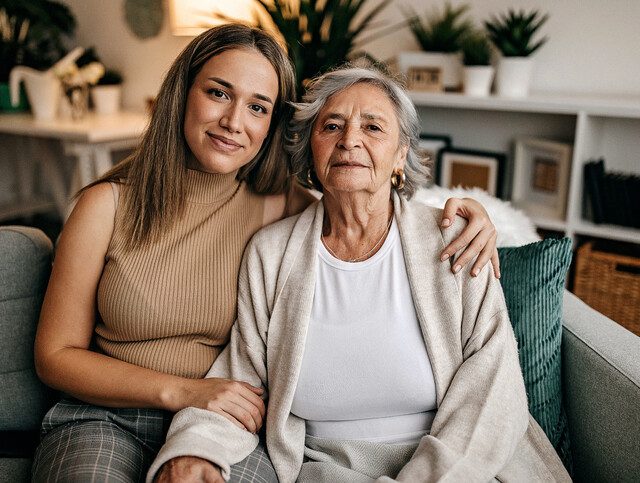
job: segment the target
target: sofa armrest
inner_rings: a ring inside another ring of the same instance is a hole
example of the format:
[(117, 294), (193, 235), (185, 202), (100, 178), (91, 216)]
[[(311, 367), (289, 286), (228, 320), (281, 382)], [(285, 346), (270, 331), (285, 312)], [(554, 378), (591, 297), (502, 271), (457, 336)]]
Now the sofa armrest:
[(52, 392), (40, 382), (35, 373), (33, 351), (34, 339), (43, 298), (51, 269), (52, 243), (42, 231), (34, 228), (18, 226), (0, 226), (0, 388), (0, 431), (3, 435), (0, 451), (3, 451), (4, 443), (10, 445), (17, 444), (17, 439), (3, 432), (20, 431), (38, 431), (44, 414), (51, 405)]
[(575, 478), (579, 481), (636, 481), (640, 472), (640, 355), (640, 338), (593, 309), (569, 292), (564, 292), (562, 357), (564, 402), (567, 412)]

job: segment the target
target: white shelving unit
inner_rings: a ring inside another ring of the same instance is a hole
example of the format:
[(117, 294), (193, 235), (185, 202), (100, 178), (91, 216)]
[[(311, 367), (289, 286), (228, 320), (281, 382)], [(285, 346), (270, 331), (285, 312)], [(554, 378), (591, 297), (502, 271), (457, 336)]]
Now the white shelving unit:
[(607, 171), (640, 172), (640, 97), (572, 96), (568, 95), (536, 94), (523, 99), (514, 99), (495, 97), (475, 98), (459, 94), (442, 94), (411, 92), (411, 98), (418, 108), (423, 132), (433, 134), (445, 134), (450, 136), (454, 147), (503, 152), (509, 157), (506, 180), (510, 184), (513, 167), (513, 142), (516, 137), (525, 136), (547, 139), (572, 144), (573, 150), (568, 190), (566, 215), (562, 218), (540, 212), (527, 212), (539, 228), (562, 232), (572, 238), (583, 235), (640, 244), (640, 229), (628, 228), (612, 225), (597, 225), (583, 218), (583, 164), (589, 160), (604, 157)]

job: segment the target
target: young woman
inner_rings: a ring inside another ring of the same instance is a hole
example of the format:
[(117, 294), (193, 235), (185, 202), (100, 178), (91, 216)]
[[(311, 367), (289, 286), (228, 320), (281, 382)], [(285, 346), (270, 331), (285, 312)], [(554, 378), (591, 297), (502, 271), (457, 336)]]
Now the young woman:
[[(289, 163), (283, 152), (283, 131), (295, 90), (294, 74), (285, 53), (272, 38), (258, 30), (238, 25), (216, 27), (194, 39), (177, 58), (163, 82), (147, 132), (135, 154), (84, 190), (61, 235), (37, 333), (35, 351), (37, 373), (45, 383), (69, 395), (49, 411), (43, 423), (43, 439), (34, 460), (34, 481), (101, 479), (140, 480), (164, 440), (171, 414), (188, 406), (218, 412), (238, 426), (255, 433), (260, 430), (265, 411), (259, 388), (225, 379), (202, 379), (228, 341), (236, 312), (237, 279), (243, 248), (260, 227), (306, 208), (311, 196), (290, 181)], [(475, 240), (464, 256), (467, 261), (480, 254), (474, 266), (483, 266), (495, 252), (494, 229), (482, 207), (472, 200), (450, 202), (446, 218), (451, 222), (458, 210), (470, 218), (470, 229), (443, 252), (451, 256), (471, 239)], [(261, 446), (254, 455), (234, 467), (232, 475), (260, 473), (267, 481), (276, 477)]]

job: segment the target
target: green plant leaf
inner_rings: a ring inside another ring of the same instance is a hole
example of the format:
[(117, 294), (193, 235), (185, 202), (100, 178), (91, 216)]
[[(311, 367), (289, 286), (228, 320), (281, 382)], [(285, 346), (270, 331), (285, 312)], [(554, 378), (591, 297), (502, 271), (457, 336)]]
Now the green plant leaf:
[(446, 3), (442, 13), (434, 12), (428, 13), (424, 21), (411, 9), (405, 10), (405, 16), (408, 20), (409, 26), (416, 39), (424, 51), (441, 52), (455, 52), (460, 50), (462, 40), (472, 27), (471, 23), (462, 17), (469, 9), (469, 5), (461, 5), (457, 8), (452, 7), (450, 3)]
[(516, 11), (509, 8), (508, 12), (498, 16), (494, 16), (484, 22), (485, 27), (492, 42), (501, 53), (505, 56), (529, 56), (548, 41), (546, 37), (539, 41), (533, 43), (533, 37), (540, 28), (549, 18), (548, 13), (539, 17), (539, 13), (536, 9), (528, 13), (523, 10)]

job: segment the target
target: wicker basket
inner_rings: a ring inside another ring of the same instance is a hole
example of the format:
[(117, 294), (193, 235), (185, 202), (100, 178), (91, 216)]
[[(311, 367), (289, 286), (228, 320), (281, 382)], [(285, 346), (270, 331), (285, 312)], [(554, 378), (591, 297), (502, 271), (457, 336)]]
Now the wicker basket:
[(636, 334), (640, 336), (640, 258), (621, 255), (595, 250), (591, 241), (582, 246), (578, 251), (574, 293), (586, 303)]

